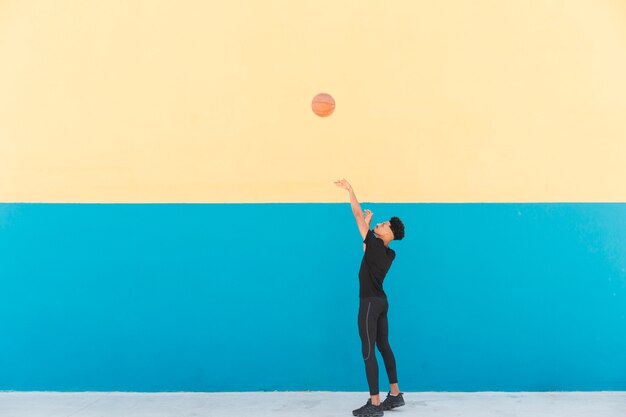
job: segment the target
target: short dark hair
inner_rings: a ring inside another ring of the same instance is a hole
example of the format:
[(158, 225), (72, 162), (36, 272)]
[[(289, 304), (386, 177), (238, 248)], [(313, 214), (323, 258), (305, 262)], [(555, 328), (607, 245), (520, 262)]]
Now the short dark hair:
[(402, 240), (404, 236), (404, 225), (402, 221), (397, 217), (393, 216), (390, 220), (390, 227), (392, 231), (394, 236), (394, 240)]

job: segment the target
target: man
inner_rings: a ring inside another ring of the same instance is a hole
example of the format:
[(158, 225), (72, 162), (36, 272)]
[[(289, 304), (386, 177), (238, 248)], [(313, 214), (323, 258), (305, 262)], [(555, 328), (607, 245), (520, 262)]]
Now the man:
[[(366, 374), (369, 387), (370, 398), (364, 406), (353, 411), (353, 416), (364, 417), (375, 417), (384, 415), (383, 410), (389, 410), (406, 404), (398, 386), (395, 358), (388, 341), (388, 322), (387, 318), (388, 306), (387, 297), (383, 290), (383, 281), (395, 257), (395, 251), (388, 246), (392, 240), (401, 240), (404, 236), (404, 225), (398, 217), (393, 217), (387, 221), (377, 224), (373, 230), (369, 229), (373, 214), (369, 209), (363, 213), (350, 184), (345, 180), (334, 181), (336, 185), (349, 191), (351, 207), (364, 243), (364, 253), (359, 273), (360, 292), (359, 296), (360, 300), (358, 320), (359, 332), (362, 344), (362, 352), (365, 363)], [(387, 397), (381, 405), (378, 386), (378, 366), (373, 345), (377, 346), (383, 358), (390, 385), (390, 390)]]

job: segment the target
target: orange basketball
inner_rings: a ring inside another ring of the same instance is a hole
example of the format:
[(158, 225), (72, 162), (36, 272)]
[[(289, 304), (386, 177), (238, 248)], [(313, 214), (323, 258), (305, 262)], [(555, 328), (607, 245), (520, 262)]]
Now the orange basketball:
[(313, 112), (317, 115), (321, 117), (326, 117), (332, 114), (334, 110), (335, 106), (335, 102), (333, 98), (330, 94), (324, 93), (318, 93), (313, 99), (311, 105)]

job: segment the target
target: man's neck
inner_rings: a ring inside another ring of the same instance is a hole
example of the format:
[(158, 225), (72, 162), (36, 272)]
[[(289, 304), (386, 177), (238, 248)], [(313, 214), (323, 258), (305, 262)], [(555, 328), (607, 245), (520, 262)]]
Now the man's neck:
[(386, 241), (384, 238), (380, 237), (374, 232), (373, 232), (376, 237), (382, 239), (384, 243), (385, 247), (388, 247), (388, 245), (390, 241)]

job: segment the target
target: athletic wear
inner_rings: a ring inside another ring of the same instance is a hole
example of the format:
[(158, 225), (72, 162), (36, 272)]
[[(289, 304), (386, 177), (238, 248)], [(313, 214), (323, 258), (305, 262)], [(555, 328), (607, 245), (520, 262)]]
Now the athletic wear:
[(383, 358), (390, 385), (397, 383), (396, 365), (394, 356), (388, 341), (388, 322), (387, 318), (388, 304), (386, 297), (366, 297), (360, 299), (358, 322), (359, 333), (362, 344), (362, 354), (365, 362), (366, 374), (369, 387), (370, 395), (375, 395), (379, 394), (378, 383), (379, 369), (374, 349), (376, 344)]
[(359, 297), (384, 297), (386, 296), (383, 290), (383, 281), (395, 257), (395, 251), (385, 245), (383, 240), (377, 237), (372, 230), (369, 229), (363, 242), (367, 245), (365, 251), (359, 271), (360, 290)]
[(372, 405), (370, 397), (365, 405), (359, 408), (360, 409), (353, 410), (353, 415), (359, 417), (380, 417), (384, 415), (382, 406), (382, 402), (379, 406)]
[(386, 295), (383, 290), (383, 281), (395, 257), (395, 251), (385, 245), (383, 240), (377, 237), (372, 230), (368, 230), (364, 242), (366, 246), (359, 273), (360, 291), (359, 295), (360, 299), (358, 322), (359, 333), (362, 344), (362, 353), (365, 363), (366, 373), (370, 395), (379, 395), (378, 382), (378, 365), (375, 353), (375, 346), (377, 346), (382, 355), (390, 384), (397, 383), (396, 366), (394, 356), (388, 342), (388, 323), (387, 319), (388, 305)]
[(387, 397), (381, 404), (383, 408), (384, 411), (386, 411), (405, 405), (405, 403), (402, 395), (403, 393), (401, 392), (396, 396), (391, 395), (389, 390)]

